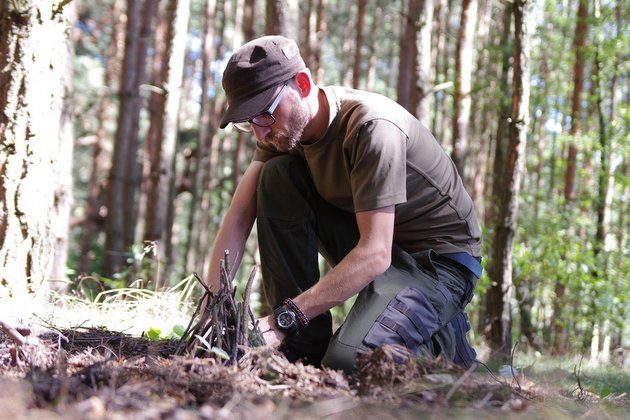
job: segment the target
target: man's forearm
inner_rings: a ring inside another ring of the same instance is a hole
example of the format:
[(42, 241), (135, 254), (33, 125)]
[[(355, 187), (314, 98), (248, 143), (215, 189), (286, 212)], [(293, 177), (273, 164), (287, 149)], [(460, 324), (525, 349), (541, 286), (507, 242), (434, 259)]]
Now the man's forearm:
[(364, 248), (359, 245), (352, 250), (346, 257), (314, 286), (293, 299), (309, 320), (321, 314), (335, 306), (340, 304), (364, 288), (378, 275), (382, 273), (389, 267), (391, 259), (391, 249), (383, 250)]

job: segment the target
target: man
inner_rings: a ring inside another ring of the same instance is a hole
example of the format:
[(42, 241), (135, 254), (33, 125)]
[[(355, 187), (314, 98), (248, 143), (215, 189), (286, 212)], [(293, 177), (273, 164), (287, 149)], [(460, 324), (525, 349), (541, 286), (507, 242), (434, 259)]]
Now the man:
[[(463, 366), (471, 365), (476, 355), (464, 337), (469, 327), (463, 308), (470, 301), (480, 270), (481, 235), (471, 201), (454, 166), (427, 129), (420, 122), (392, 100), (376, 94), (337, 87), (316, 87), (294, 41), (278, 36), (268, 36), (251, 41), (235, 51), (222, 75), (228, 106), (220, 124), (222, 129), (231, 123), (238, 129), (253, 132), (258, 144), (253, 159), (238, 186), (218, 234), (210, 264), (210, 273), (216, 273), (225, 248), (240, 261), (246, 239), (256, 218), (264, 292), (275, 313), (258, 320), (266, 342), (280, 349), (289, 359), (348, 370), (355, 368), (356, 353), (385, 344), (401, 344), (415, 353), (444, 356)], [(360, 293), (343, 325), (333, 335), (330, 309), (356, 294)], [(318, 250), (334, 268), (319, 279)], [(210, 285), (217, 291), (218, 276), (211, 276)]]

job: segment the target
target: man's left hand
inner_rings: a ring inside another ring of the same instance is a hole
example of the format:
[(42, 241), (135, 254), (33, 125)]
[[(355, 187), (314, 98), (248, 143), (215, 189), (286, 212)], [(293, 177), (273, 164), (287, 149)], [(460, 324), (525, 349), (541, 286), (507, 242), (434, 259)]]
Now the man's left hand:
[(283, 340), (287, 335), (276, 328), (274, 317), (271, 315), (266, 317), (260, 318), (258, 321), (258, 326), (267, 345), (275, 348), (279, 347)]

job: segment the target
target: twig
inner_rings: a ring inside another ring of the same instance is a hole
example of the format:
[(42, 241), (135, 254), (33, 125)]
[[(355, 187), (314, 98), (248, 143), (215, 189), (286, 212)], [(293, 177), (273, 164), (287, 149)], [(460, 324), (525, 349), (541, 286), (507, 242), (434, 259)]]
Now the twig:
[[(580, 374), (581, 370), (581, 366), (584, 356), (582, 353), (581, 358), (579, 364), (579, 368), (578, 366), (574, 366), (574, 372), (573, 370), (574, 375), (576, 378), (579, 391), (579, 395), (578, 397), (580, 400), (584, 398), (584, 394), (585, 394), (584, 390), (581, 384)], [(576, 370), (577, 367), (577, 372)]]
[(512, 376), (516, 382), (518, 386), (519, 391), (523, 390), (515, 374), (513, 362), (514, 354), (516, 349), (518, 345), (518, 341), (517, 341), (514, 346), (511, 352), (510, 363), (510, 367)]
[(249, 305), (252, 286), (254, 280), (257, 272), (257, 265), (254, 266), (249, 276), (245, 289), (243, 293), (243, 300), (241, 326), (243, 330), (243, 339), (244, 343), (249, 343), (248, 325), (247, 318), (250, 313), (249, 309)]
[(447, 403), (457, 390), (476, 368), (476, 365), (473, 363), (461, 376), (454, 384), (448, 392), (445, 397), (445, 403), (446, 401)]
[(26, 343), (26, 338), (21, 334), (16, 329), (5, 322), (1, 320), (0, 321), (0, 328), (19, 346), (20, 346)]
[(206, 292), (212, 296), (213, 294), (210, 289), (195, 271), (193, 274), (194, 277), (201, 285), (206, 291)]

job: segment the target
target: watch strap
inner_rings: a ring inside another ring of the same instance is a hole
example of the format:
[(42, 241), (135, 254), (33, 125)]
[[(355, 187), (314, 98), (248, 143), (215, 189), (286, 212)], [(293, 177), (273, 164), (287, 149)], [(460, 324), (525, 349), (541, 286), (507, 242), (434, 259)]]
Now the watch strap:
[(302, 329), (306, 327), (310, 323), (308, 319), (303, 312), (295, 303), (292, 299), (288, 298), (284, 300), (283, 305), (285, 306), (295, 313), (297, 319), (299, 324), (299, 328)]

